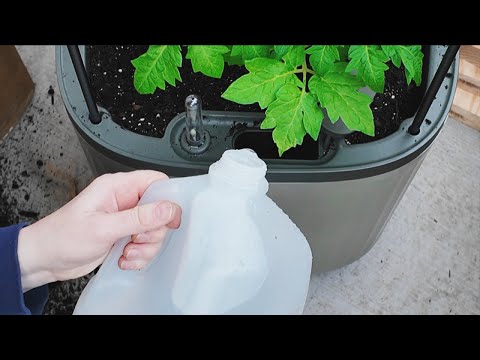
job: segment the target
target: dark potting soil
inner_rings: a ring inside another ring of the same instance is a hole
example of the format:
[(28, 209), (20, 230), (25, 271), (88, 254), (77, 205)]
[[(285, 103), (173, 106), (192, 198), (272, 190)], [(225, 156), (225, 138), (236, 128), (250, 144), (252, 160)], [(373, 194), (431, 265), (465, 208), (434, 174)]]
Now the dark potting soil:
[[(142, 95), (137, 92), (133, 84), (134, 68), (131, 61), (146, 51), (149, 46), (139, 45), (102, 45), (102, 46), (87, 46), (87, 60), (89, 76), (97, 102), (110, 112), (114, 121), (118, 124), (127, 129), (140, 134), (156, 137), (163, 137), (167, 125), (175, 116), (184, 111), (184, 103), (187, 96), (194, 93), (201, 97), (204, 110), (231, 111), (250, 111), (257, 112), (261, 110), (258, 105), (240, 105), (221, 98), (221, 94), (225, 91), (232, 82), (247, 72), (243, 67), (226, 65), (221, 79), (215, 79), (202, 74), (193, 72), (190, 61), (184, 58), (180, 69), (181, 81), (174, 87), (168, 84), (164, 91), (157, 89), (153, 95)], [(183, 48), (182, 53), (184, 57), (187, 49)]]
[[(168, 85), (164, 91), (157, 89), (153, 95), (140, 95), (135, 89), (133, 83), (134, 68), (130, 61), (146, 51), (149, 46), (141, 45), (108, 45), (104, 46), (87, 46), (87, 63), (90, 79), (97, 101), (111, 113), (113, 120), (124, 128), (140, 134), (156, 137), (162, 137), (169, 122), (178, 114), (184, 111), (184, 99), (191, 94), (201, 95), (204, 110), (256, 112), (261, 111), (258, 105), (240, 105), (221, 98), (222, 94), (234, 80), (246, 73), (244, 67), (232, 66), (225, 66), (224, 74), (221, 79), (214, 79), (192, 71), (190, 60), (183, 59), (183, 64), (180, 70), (182, 82), (177, 82), (176, 87)], [(366, 143), (381, 139), (397, 131), (402, 121), (414, 115), (425, 91), (426, 66), (424, 62), (422, 87), (417, 87), (413, 81), (407, 85), (404, 67), (396, 68), (391, 62), (385, 74), (385, 93), (375, 95), (371, 106), (375, 123), (375, 136), (371, 137), (359, 132), (355, 132), (345, 137), (346, 144)], [(187, 53), (184, 48), (181, 53)]]
[(423, 77), (421, 86), (417, 86), (413, 81), (408, 86), (405, 74), (405, 70), (403, 65), (399, 68), (395, 67), (391, 62), (387, 63), (390, 69), (385, 72), (385, 85), (383, 94), (376, 94), (370, 107), (374, 116), (375, 128), (375, 136), (371, 137), (360, 132), (354, 132), (346, 136), (345, 140), (347, 144), (355, 144), (372, 142), (384, 138), (398, 130), (402, 121), (414, 115), (419, 106), (425, 91), (426, 75), (427, 70), (425, 64), (423, 70)]

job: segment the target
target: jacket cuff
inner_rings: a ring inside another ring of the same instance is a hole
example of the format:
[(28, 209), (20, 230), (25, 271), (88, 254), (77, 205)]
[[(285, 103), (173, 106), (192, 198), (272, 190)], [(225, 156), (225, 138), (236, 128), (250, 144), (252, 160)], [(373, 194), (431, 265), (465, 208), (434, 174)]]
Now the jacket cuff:
[(23, 314), (27, 315), (34, 314), (41, 314), (48, 298), (48, 284), (23, 293), (21, 279), (21, 275), (17, 252), (18, 244), (18, 236), (21, 229), (29, 224), (27, 223), (22, 223), (0, 229), (0, 314)]

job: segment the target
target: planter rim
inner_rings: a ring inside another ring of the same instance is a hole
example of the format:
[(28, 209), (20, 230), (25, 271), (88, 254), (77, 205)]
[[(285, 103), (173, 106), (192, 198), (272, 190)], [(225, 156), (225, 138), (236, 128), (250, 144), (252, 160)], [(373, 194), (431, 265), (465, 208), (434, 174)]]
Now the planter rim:
[[(269, 181), (280, 182), (306, 182), (337, 181), (368, 177), (391, 171), (404, 165), (416, 158), (428, 148), (442, 129), (453, 101), (458, 76), (459, 58), (458, 53), (450, 71), (451, 76), (445, 78), (435, 100), (427, 113), (426, 119), (430, 120), (423, 123), (419, 135), (413, 137), (407, 131), (414, 117), (406, 118), (396, 132), (382, 139), (366, 144), (347, 145), (343, 142), (338, 143), (335, 155), (330, 161), (322, 163), (315, 161), (293, 160), (265, 160), (268, 166), (267, 177)], [(101, 124), (93, 125), (88, 119), (88, 111), (67, 51), (66, 46), (56, 46), (56, 69), (60, 91), (68, 114), (80, 136), (98, 151), (118, 162), (137, 167), (160, 169), (172, 176), (185, 176), (206, 173), (213, 160), (199, 156), (188, 159), (177, 154), (171, 147), (172, 129), (184, 120), (184, 114), (179, 114), (169, 123), (163, 138), (156, 138), (138, 134), (122, 128), (112, 120), (108, 114), (104, 114)], [(263, 119), (263, 113), (244, 113), (213, 111), (205, 111), (205, 116), (213, 121), (224, 118), (244, 119), (248, 121)], [(427, 87), (431, 81), (445, 50), (445, 46), (430, 46), (430, 54), (427, 77)], [(81, 54), (85, 59), (85, 46), (80, 46)]]

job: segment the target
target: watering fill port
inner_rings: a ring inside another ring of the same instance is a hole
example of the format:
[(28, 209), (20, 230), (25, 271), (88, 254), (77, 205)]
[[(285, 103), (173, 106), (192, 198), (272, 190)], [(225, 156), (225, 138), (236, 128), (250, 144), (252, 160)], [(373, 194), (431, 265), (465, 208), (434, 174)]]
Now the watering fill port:
[(248, 148), (254, 150), (261, 159), (280, 159), (303, 160), (315, 160), (319, 159), (319, 143), (315, 141), (308, 136), (305, 136), (303, 144), (287, 151), (279, 158), (278, 149), (272, 138), (272, 131), (248, 130), (239, 134), (234, 140), (234, 149), (241, 149)]
[(181, 146), (188, 152), (194, 154), (198, 154), (202, 153), (208, 149), (210, 142), (210, 134), (204, 129), (203, 124), (202, 103), (200, 97), (196, 95), (189, 95), (185, 101), (185, 112), (186, 116), (185, 125), (185, 129), (181, 137)]

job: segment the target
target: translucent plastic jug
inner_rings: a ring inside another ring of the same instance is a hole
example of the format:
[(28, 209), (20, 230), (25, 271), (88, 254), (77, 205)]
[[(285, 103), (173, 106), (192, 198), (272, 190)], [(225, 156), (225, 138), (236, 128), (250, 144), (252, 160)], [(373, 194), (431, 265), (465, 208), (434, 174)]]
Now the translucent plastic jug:
[(170, 200), (179, 204), (183, 210), (181, 227), (169, 233), (159, 255), (144, 270), (120, 270), (118, 262), (124, 247), (131, 239), (125, 238), (116, 243), (103, 265), (87, 285), (76, 306), (74, 314), (302, 314), (305, 302), (310, 278), (312, 259), (311, 251), (306, 239), (289, 217), (267, 196), (266, 165), (252, 150), (226, 150), (221, 159), (210, 166), (208, 174), (156, 182), (147, 189), (139, 203), (143, 204), (160, 200)]

